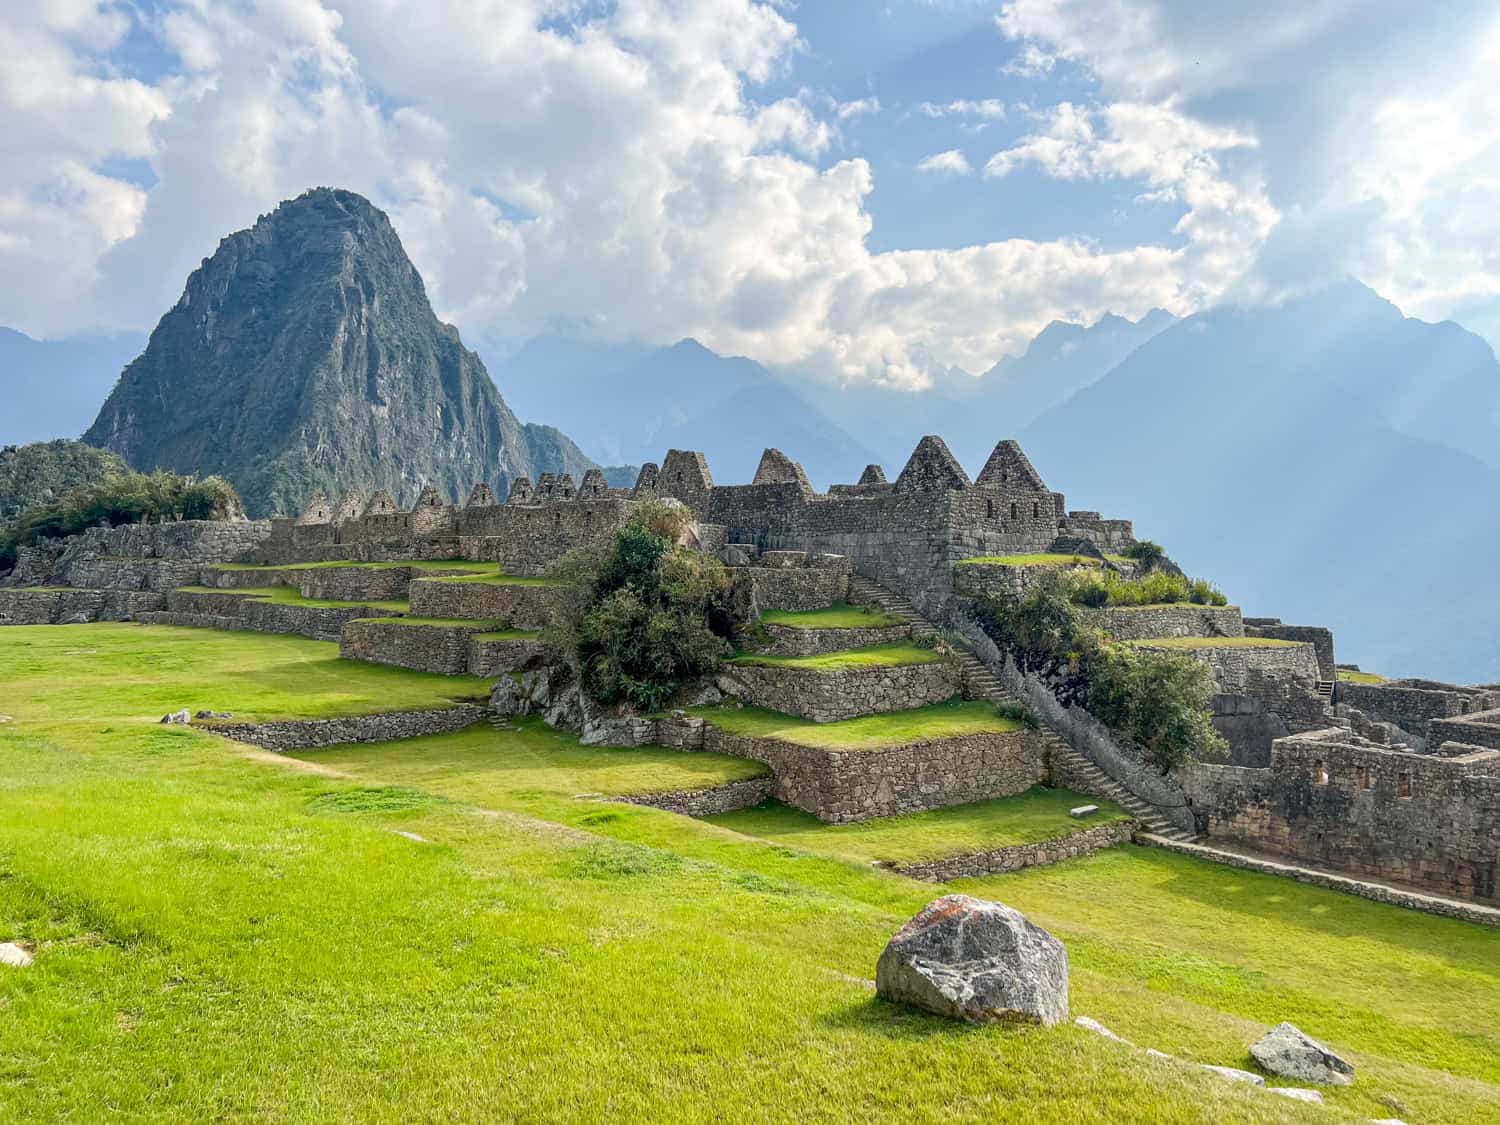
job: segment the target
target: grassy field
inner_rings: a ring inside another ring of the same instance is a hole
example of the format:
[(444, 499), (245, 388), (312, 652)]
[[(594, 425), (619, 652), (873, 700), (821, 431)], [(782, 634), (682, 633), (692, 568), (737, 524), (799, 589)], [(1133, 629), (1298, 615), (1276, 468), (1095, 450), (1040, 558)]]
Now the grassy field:
[(1125, 643), (1142, 647), (1188, 650), (1218, 648), (1287, 648), (1306, 643), (1273, 638), (1255, 637), (1162, 637), (1127, 641)]
[(760, 623), (808, 629), (873, 628), (903, 624), (900, 618), (873, 607), (855, 606), (843, 602), (821, 609), (805, 611), (767, 610), (760, 615)]
[(1339, 669), (1336, 674), (1339, 681), (1370, 685), (1380, 685), (1388, 682), (1387, 678), (1375, 673), (1345, 669)]
[[(639, 807), (576, 799), (606, 775), (617, 785), (657, 776), (656, 751), (592, 751), (574, 761), (562, 736), (471, 730), (472, 748), (371, 746), (286, 759), (152, 720), (176, 706), (213, 706), (242, 713), (344, 713), (358, 696), (374, 711), (452, 690), (453, 680), (376, 666), (325, 667), (331, 646), (289, 637), (117, 625), (5, 628), (0, 640), (0, 872), (0, 937), (35, 944), (35, 966), (0, 972), (0, 1120), (700, 1121), (1127, 1122), (1351, 1122), (1396, 1115), (1417, 1125), (1500, 1119), (1500, 933), (1161, 852), (1125, 847), (1066, 864), (964, 885), (1018, 907), (1068, 944), (1073, 1012), (1098, 1017), (1125, 1036), (1194, 1061), (1246, 1065), (1245, 1045), (1284, 1018), (1344, 1051), (1360, 1068), (1355, 1087), (1328, 1091), (1329, 1108), (1304, 1106), (1144, 1055), (1080, 1030), (956, 1026), (875, 1000), (868, 981), (885, 940), (940, 889), (818, 852)], [(700, 769), (706, 755), (682, 754), (683, 768)]]
[(694, 708), (690, 712), (731, 733), (754, 737), (771, 738), (815, 748), (850, 750), (885, 748), (912, 742), (954, 737), (967, 734), (1012, 732), (1021, 728), (1019, 721), (1001, 716), (991, 703), (957, 700), (910, 710), (883, 713), (835, 722), (821, 723), (756, 707), (725, 708), (715, 707)]
[[(708, 818), (710, 822), (744, 834), (855, 862), (901, 865), (1064, 837), (1089, 827), (1126, 818), (1128, 813), (1109, 802), (1099, 802), (1066, 790), (1037, 787), (1021, 795), (956, 807), (847, 824), (827, 825), (803, 811), (772, 801), (757, 807)], [(1069, 809), (1088, 803), (1100, 803), (1100, 812), (1083, 822), (1069, 817)]]
[(401, 600), (333, 600), (303, 598), (297, 588), (289, 586), (243, 588), (218, 588), (198, 586), (178, 587), (179, 592), (197, 594), (249, 597), (259, 600), (310, 607), (368, 607), (403, 612), (408, 609), (408, 602)]
[(1034, 553), (1009, 555), (972, 557), (960, 560), (954, 565), (990, 565), (1020, 567), (1043, 566), (1100, 566), (1103, 562), (1097, 558), (1075, 555), (1048, 553)]
[(731, 659), (731, 663), (812, 671), (835, 671), (871, 667), (936, 663), (943, 659), (942, 655), (932, 648), (924, 648), (909, 641), (899, 641), (891, 643), (837, 651), (807, 656), (786, 656), (751, 654), (741, 654)]

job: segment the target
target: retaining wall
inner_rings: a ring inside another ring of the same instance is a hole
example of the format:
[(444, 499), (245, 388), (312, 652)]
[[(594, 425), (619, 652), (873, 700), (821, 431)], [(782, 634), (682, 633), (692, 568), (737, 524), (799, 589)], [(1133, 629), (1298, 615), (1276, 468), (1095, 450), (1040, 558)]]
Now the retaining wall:
[(408, 592), (411, 615), (419, 616), (508, 622), (514, 628), (539, 629), (551, 624), (554, 614), (554, 587), (518, 584), (497, 584), (485, 582), (449, 582), (431, 579), (412, 580)]
[(902, 624), (882, 627), (837, 628), (818, 629), (761, 623), (769, 638), (769, 644), (760, 651), (770, 654), (790, 656), (806, 656), (889, 643), (904, 640), (911, 636), (911, 626)]
[(34, 625), (75, 623), (79, 617), (87, 621), (119, 621), (137, 618), (142, 613), (160, 610), (165, 606), (165, 596), (159, 593), (127, 590), (0, 588), (0, 625)]
[(719, 690), (760, 707), (821, 722), (831, 722), (871, 714), (910, 709), (946, 701), (963, 690), (960, 667), (947, 659), (925, 664), (894, 665), (826, 671), (741, 664), (724, 664), (718, 679)]
[(1187, 604), (1132, 607), (1076, 608), (1080, 621), (1088, 626), (1105, 630), (1118, 640), (1143, 640), (1151, 638), (1240, 637), (1245, 634), (1239, 608), (1232, 606), (1218, 607)]
[(352, 620), (343, 626), (339, 644), (341, 658), (386, 664), (445, 675), (467, 675), (469, 671), (470, 641), (472, 634), (486, 631), (487, 625), (477, 622), (472, 625), (441, 625), (394, 623), (368, 619)]
[(795, 612), (819, 609), (847, 600), (849, 572), (848, 567), (830, 567), (796, 568), (766, 567), (738, 567), (731, 570), (737, 582), (749, 582), (756, 610), (776, 609)]
[(1126, 819), (1095, 826), (1056, 839), (993, 849), (981, 852), (895, 867), (897, 873), (929, 882), (941, 882), (1015, 871), (1034, 866), (1043, 866), (1086, 855), (1130, 841), (1137, 826), (1137, 821)]
[(397, 712), (322, 719), (272, 721), (259, 723), (228, 721), (196, 721), (192, 726), (275, 752), (301, 751), (344, 744), (392, 741), (461, 730), (483, 720), (488, 713), (485, 707), (461, 704), (448, 708)]
[(470, 676), (493, 677), (509, 672), (521, 670), (543, 658), (546, 652), (546, 647), (541, 638), (486, 639), (477, 634), (470, 637), (468, 669)]
[(624, 796), (613, 798), (618, 802), (646, 806), (681, 815), (702, 818), (754, 807), (771, 797), (774, 789), (774, 778), (768, 776), (744, 779), (705, 789)]

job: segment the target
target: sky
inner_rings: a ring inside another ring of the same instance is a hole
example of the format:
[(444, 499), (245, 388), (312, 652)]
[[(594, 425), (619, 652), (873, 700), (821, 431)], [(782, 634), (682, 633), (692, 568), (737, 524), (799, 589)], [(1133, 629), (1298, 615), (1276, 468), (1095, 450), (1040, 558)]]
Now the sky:
[(441, 314), (472, 340), (517, 340), (546, 330), (663, 344), (691, 335), (713, 349), (828, 378), (920, 388), (954, 367), (979, 374), (1053, 321), (1270, 301), (1353, 275), (1423, 319), (1457, 318), (1500, 344), (1500, 12), (1492, 0), (1270, 0), (1253, 4), (1131, 0), (6, 0), (0, 13), (0, 322), (39, 338), (151, 328), (220, 239), (313, 185), (358, 190), (388, 212)]

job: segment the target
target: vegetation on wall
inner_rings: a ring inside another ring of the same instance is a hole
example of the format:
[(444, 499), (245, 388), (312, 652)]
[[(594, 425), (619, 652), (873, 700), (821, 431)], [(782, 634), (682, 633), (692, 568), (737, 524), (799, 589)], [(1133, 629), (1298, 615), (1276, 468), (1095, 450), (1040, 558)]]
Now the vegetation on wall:
[(72, 489), (124, 475), (129, 471), (124, 461), (115, 454), (75, 441), (60, 439), (52, 441), (0, 448), (0, 527), (8, 525), (29, 509), (55, 501)]
[(683, 507), (647, 502), (607, 543), (574, 551), (554, 568), (554, 576), (565, 580), (556, 629), (561, 645), (577, 655), (584, 688), (590, 696), (604, 703), (627, 702), (646, 711), (662, 707), (684, 682), (712, 673), (732, 650), (729, 643), (739, 617), (730, 576), (718, 559), (677, 544), (689, 516)]
[(0, 537), (0, 571), (14, 567), (18, 548), (78, 533), (88, 528), (165, 521), (227, 519), (243, 515), (239, 498), (228, 482), (218, 477), (200, 478), (162, 471), (146, 474), (126, 470), (90, 485), (72, 489), (57, 500), (28, 509)]
[(979, 621), (989, 636), (1012, 656), (1022, 670), (1039, 676), (1065, 705), (1081, 705), (1123, 739), (1138, 746), (1151, 764), (1165, 773), (1184, 762), (1221, 752), (1226, 746), (1211, 722), (1210, 700), (1215, 688), (1210, 670), (1187, 655), (1139, 649), (1112, 641), (1104, 632), (1083, 626), (1075, 609), (1070, 578), (1052, 575), (1021, 596), (1006, 592), (983, 600)]
[(1215, 606), (1228, 605), (1228, 598), (1211, 583), (1204, 579), (1189, 579), (1180, 574), (1162, 570), (1153, 570), (1138, 579), (1127, 578), (1115, 572), (1101, 569), (1090, 571), (1070, 571), (1063, 578), (1069, 600), (1074, 603), (1091, 607), (1160, 605), (1185, 603)]

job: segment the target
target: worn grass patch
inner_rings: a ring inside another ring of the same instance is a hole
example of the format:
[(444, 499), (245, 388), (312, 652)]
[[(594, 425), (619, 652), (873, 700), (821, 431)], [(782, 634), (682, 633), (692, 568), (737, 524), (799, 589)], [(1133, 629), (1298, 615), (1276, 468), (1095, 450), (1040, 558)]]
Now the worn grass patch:
[(1021, 554), (973, 557), (956, 561), (955, 565), (987, 565), (1021, 567), (1044, 566), (1102, 566), (1101, 559), (1086, 556), (1050, 553)]
[[(1084, 797), (1071, 791), (1038, 786), (1021, 795), (937, 810), (838, 825), (824, 824), (809, 814), (772, 800), (754, 808), (706, 818), (712, 823), (731, 830), (855, 862), (876, 862), (898, 866), (1062, 838), (1101, 824), (1127, 819), (1129, 814), (1112, 803)], [(1100, 804), (1100, 812), (1082, 822), (1069, 817), (1069, 809), (1088, 803)]]
[(744, 736), (772, 738), (813, 748), (847, 750), (876, 749), (974, 734), (1011, 732), (1021, 729), (1021, 722), (1000, 715), (992, 703), (956, 699), (940, 704), (823, 724), (756, 707), (731, 708), (705, 707), (690, 711), (723, 730)]
[(1338, 669), (1336, 674), (1339, 681), (1368, 685), (1380, 685), (1389, 682), (1388, 678), (1375, 673), (1345, 669)]
[(904, 624), (900, 618), (874, 607), (856, 606), (841, 602), (825, 608), (807, 611), (766, 610), (760, 616), (761, 624), (771, 624), (794, 628), (813, 629), (876, 628)]
[(945, 658), (934, 649), (922, 647), (908, 641), (890, 643), (806, 656), (786, 656), (751, 654), (739, 654), (730, 663), (811, 671), (833, 671), (884, 666), (934, 664)]

